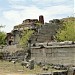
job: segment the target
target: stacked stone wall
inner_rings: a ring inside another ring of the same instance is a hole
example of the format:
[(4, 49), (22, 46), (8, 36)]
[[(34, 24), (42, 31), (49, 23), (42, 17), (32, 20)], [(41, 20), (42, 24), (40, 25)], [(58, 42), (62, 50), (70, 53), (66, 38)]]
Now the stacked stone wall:
[(36, 48), (36, 47), (31, 48), (31, 54), (32, 52), (31, 57), (34, 58), (36, 63), (42, 62), (43, 63), (57, 64), (68, 64), (66, 65), (71, 64), (75, 64), (75, 46), (73, 47), (63, 47), (59, 46), (61, 47), (51, 47), (45, 48), (47, 47), (43, 48), (38, 48), (40, 47)]

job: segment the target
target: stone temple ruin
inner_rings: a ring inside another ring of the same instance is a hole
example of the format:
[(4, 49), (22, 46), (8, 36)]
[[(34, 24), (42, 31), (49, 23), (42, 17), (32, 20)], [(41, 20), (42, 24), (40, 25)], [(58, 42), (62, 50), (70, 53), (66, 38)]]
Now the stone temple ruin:
[(39, 17), (39, 21), (38, 19), (27, 19), (22, 22), (23, 23), (15, 26), (14, 25), (14, 29), (10, 32), (12, 33), (7, 33), (6, 41), (8, 45), (14, 44), (18, 44), (19, 41), (22, 35), (22, 32), (28, 29), (31, 30), (29, 29), (34, 30), (36, 29), (36, 23), (39, 23), (44, 24), (44, 18), (41, 14)]
[[(50, 20), (49, 23), (44, 23), (44, 18), (41, 14), (41, 16), (39, 16), (39, 20), (37, 19), (27, 19), (23, 21), (23, 23), (16, 26), (14, 26), (14, 28), (11, 33), (7, 33), (7, 35), (6, 39), (7, 45), (13, 45), (18, 44), (20, 39), (22, 36), (22, 31), (24, 31), (28, 29), (28, 30), (30, 29), (35, 30), (35, 33), (33, 33), (30, 39), (31, 40), (30, 47), (31, 58), (34, 59), (35, 64), (36, 63), (41, 63), (39, 62), (44, 63), (56, 64), (60, 64), (69, 65), (67, 64), (71, 65), (75, 65), (74, 62), (75, 64), (75, 57), (74, 59), (75, 55), (75, 45), (72, 41), (58, 42), (56, 41), (55, 36), (57, 32), (57, 31), (61, 26), (60, 20), (56, 19)], [(36, 23), (41, 23), (41, 26), (38, 28), (37, 29)]]

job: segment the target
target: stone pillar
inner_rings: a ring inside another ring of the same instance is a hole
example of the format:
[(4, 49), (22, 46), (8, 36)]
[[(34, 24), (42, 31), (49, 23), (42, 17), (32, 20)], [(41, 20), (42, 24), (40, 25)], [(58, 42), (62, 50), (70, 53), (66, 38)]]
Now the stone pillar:
[(30, 60), (29, 61), (29, 67), (30, 71), (32, 69), (34, 69), (34, 60), (32, 59)]
[(31, 60), (31, 40), (28, 40), (28, 51), (27, 49), (28, 57), (27, 55), (27, 60), (28, 62), (30, 58)]

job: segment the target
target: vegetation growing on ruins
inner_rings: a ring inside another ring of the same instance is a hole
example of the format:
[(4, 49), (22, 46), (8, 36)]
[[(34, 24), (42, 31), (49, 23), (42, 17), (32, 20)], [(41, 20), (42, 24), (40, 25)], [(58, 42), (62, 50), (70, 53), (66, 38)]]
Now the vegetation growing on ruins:
[[(20, 40), (19, 44), (24, 47), (26, 47), (29, 39), (30, 39), (31, 35), (36, 31), (32, 30), (28, 30), (28, 29), (25, 31), (23, 31), (23, 34), (21, 39)], [(38, 22), (39, 23), (35, 23), (35, 24), (37, 28), (41, 27), (42, 24)]]
[(38, 22), (37, 24), (36, 22), (36, 26), (41, 26), (42, 24)]
[(75, 21), (74, 23), (75, 19), (74, 17), (70, 17), (68, 18), (63, 19), (63, 27), (58, 30), (60, 31), (58, 31), (56, 36), (58, 41), (75, 41)]
[(26, 46), (27, 43), (34, 31), (35, 30), (28, 30), (24, 31), (21, 39), (20, 40), (20, 45), (25, 46)]
[[(0, 45), (5, 45), (6, 44), (5, 37), (6, 39), (6, 34), (0, 30)], [(4, 53), (2, 52), (0, 52), (0, 60), (2, 60), (4, 55)], [(3, 26), (0, 26), (1, 29)]]

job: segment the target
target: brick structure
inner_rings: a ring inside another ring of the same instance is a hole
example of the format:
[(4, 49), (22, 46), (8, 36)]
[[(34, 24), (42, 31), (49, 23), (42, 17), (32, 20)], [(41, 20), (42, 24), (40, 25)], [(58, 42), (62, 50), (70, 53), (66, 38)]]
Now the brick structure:
[(44, 24), (44, 18), (41, 14), (39, 17), (39, 22), (42, 24)]

